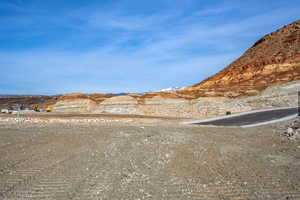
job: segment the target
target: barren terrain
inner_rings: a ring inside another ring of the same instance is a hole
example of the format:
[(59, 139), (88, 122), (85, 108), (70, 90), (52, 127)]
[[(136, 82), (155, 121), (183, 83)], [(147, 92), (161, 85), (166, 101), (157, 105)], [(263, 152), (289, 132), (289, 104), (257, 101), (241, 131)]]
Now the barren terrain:
[(260, 127), (243, 129), (242, 128), (204, 127), (185, 125), (181, 125), (179, 119), (113, 117), (106, 116), (102, 118), (93, 117), (88, 119), (78, 118), (49, 118), (25, 120), (17, 122), (13, 118), (0, 117), (0, 199), (101, 199), (231, 199), (300, 199), (300, 140), (289, 141), (276, 132), (289, 121)]

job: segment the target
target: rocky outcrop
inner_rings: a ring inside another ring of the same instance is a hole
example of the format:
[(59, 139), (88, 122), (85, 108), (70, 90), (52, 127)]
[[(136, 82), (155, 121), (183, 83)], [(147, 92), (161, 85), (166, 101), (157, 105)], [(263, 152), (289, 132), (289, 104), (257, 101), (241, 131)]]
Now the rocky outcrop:
[(224, 96), (228, 97), (249, 96), (254, 96), (268, 87), (297, 80), (300, 80), (300, 21), (297, 21), (265, 36), (258, 41), (238, 59), (217, 74), (193, 86), (187, 88), (181, 93), (188, 94), (193, 94), (197, 96)]
[(129, 96), (125, 95), (127, 96), (118, 96), (110, 98), (107, 99), (101, 102), (98, 106), (93, 108), (94, 109), (90, 111), (93, 113), (105, 113), (124, 114), (140, 114), (137, 109), (138, 101), (136, 98)]
[(95, 106), (96, 107), (101, 102), (114, 96), (113, 95), (97, 94), (93, 94), (89, 95), (78, 93), (74, 93), (70, 94), (64, 95), (58, 98), (58, 100), (54, 106), (54, 111), (59, 112), (67, 112), (84, 113), (91, 112)]
[(93, 113), (102, 114), (100, 113), (120, 114), (136, 114), (140, 115), (177, 117), (192, 118), (203, 118), (223, 115), (227, 112), (236, 113), (243, 112), (265, 108), (279, 107), (296, 106), (298, 102), (298, 96), (297, 91), (300, 90), (300, 81), (296, 81), (290, 83), (271, 87), (256, 96), (244, 97), (237, 98), (217, 97), (184, 98), (172, 93), (168, 94), (160, 95), (160, 93), (151, 93), (144, 95), (136, 95), (114, 96), (105, 98), (98, 101), (89, 97), (89, 95), (84, 95), (78, 94), (77, 98), (62, 97), (54, 106), (54, 112), (61, 112)]

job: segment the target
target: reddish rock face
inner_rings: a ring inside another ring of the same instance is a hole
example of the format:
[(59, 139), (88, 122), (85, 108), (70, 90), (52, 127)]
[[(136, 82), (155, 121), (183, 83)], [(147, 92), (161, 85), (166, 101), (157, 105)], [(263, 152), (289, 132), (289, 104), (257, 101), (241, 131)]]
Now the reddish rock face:
[(223, 70), (211, 77), (193, 86), (186, 88), (181, 94), (192, 94), (198, 97), (203, 96), (223, 96), (227, 97), (250, 96), (255, 95), (270, 86), (284, 83), (296, 80), (300, 80), (300, 20), (299, 20), (276, 31), (265, 36), (258, 41), (239, 58)]

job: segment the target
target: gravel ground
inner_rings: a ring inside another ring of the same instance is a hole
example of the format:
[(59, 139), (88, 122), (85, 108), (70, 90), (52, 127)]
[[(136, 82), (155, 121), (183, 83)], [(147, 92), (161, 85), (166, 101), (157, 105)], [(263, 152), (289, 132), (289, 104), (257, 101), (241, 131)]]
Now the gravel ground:
[(238, 199), (242, 200), (247, 199), (280, 199), (289, 200), (300, 199), (300, 140), (291, 141), (283, 139), (275, 130), (285, 126), (288, 122), (246, 129), (239, 128), (207, 127), (180, 125), (179, 120), (123, 118), (63, 119), (56, 118), (48, 119), (23, 119), (19, 122), (14, 118), (0, 117), (0, 199), (10, 200), (17, 199), (125, 199), (195, 199), (199, 200), (220, 199), (224, 200)]

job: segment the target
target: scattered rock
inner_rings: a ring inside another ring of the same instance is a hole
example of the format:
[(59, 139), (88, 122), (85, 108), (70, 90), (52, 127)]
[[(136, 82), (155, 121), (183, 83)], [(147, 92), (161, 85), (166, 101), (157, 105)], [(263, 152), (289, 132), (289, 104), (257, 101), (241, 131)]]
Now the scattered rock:
[(285, 128), (283, 133), (280, 134), (284, 137), (285, 137), (290, 140), (294, 140), (299, 139), (300, 133), (300, 117), (299, 117), (293, 121), (293, 122), (286, 126), (286, 128)]

